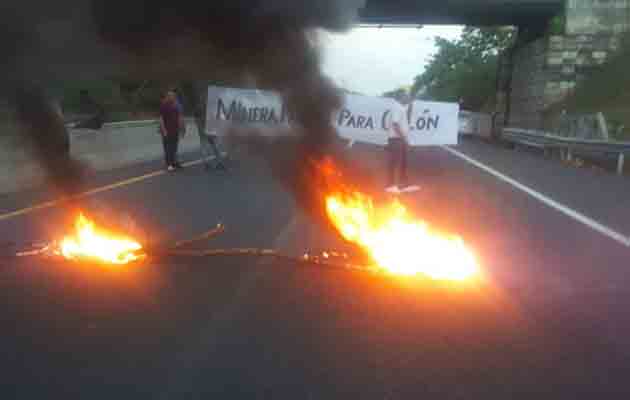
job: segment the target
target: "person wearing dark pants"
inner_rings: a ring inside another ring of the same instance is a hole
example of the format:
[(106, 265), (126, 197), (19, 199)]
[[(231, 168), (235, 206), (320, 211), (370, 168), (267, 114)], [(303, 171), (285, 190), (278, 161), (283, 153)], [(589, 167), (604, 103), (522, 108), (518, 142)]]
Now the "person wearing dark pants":
[(177, 135), (167, 134), (162, 136), (163, 148), (164, 146), (165, 160), (168, 171), (172, 171), (177, 168), (177, 159), (176, 157), (179, 139)]
[(407, 142), (401, 137), (389, 137), (388, 142), (389, 161), (388, 164), (388, 179), (390, 191), (395, 191), (402, 188), (407, 187), (408, 182), (407, 169)]
[(177, 155), (179, 135), (183, 125), (183, 119), (178, 109), (176, 95), (173, 91), (169, 91), (166, 95), (160, 107), (160, 132), (162, 136), (164, 149), (166, 166), (168, 171), (173, 171), (178, 168), (182, 167), (178, 160)]
[[(418, 186), (408, 184), (407, 166), (408, 140), (409, 125), (407, 111), (408, 107), (404, 107), (400, 104), (396, 103), (391, 113), (391, 122), (389, 125), (388, 151), (389, 155), (388, 170), (388, 186), (385, 190), (390, 193), (394, 193), (409, 192), (419, 190)], [(404, 98), (403, 103), (408, 104), (409, 100)]]

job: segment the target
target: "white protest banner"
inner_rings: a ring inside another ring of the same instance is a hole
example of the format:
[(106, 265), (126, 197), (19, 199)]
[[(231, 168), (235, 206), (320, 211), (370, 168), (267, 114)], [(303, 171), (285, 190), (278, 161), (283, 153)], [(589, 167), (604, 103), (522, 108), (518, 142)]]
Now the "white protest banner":
[(356, 95), (345, 95), (343, 104), (340, 110), (337, 111), (333, 117), (333, 124), (337, 130), (340, 137), (355, 142), (361, 142), (379, 145), (383, 145), (387, 144), (389, 123), (389, 116), (393, 107), (394, 103), (393, 99)]
[[(292, 122), (289, 113), (280, 96), (276, 92), (251, 89), (228, 88), (212, 86), (208, 87), (208, 99), (206, 112), (208, 133), (222, 134), (229, 125), (247, 125), (260, 128), (261, 133), (267, 131), (271, 134), (278, 134), (278, 128), (288, 128)], [(355, 142), (361, 142), (386, 146), (391, 122), (392, 109), (399, 106), (394, 99), (349, 94), (344, 96), (342, 107), (331, 116), (333, 125), (337, 130), (340, 137)], [(421, 146), (457, 144), (459, 104), (451, 103), (416, 101), (412, 105), (409, 113), (409, 138), (411, 146)]]
[(459, 121), (458, 117), (459, 111), (459, 104), (455, 103), (434, 102), (422, 101), (415, 101), (410, 105), (411, 109), (409, 121), (410, 125), (409, 136), (409, 141), (412, 146), (422, 146), (445, 145), (457, 144), (458, 140), (458, 135)]
[(279, 95), (273, 92), (253, 89), (243, 89), (208, 86), (208, 98), (206, 110), (206, 132), (212, 134), (221, 134), (225, 132), (224, 128), (230, 125), (249, 125), (264, 129), (267, 125), (277, 128), (281, 126), (288, 127), (289, 123), (289, 115)]
[[(391, 122), (392, 110), (399, 106), (394, 99), (354, 95), (346, 95), (344, 105), (341, 110), (337, 112), (334, 122), (340, 136), (351, 141), (385, 145), (388, 139)], [(407, 107), (407, 112), (409, 119), (409, 141), (411, 146), (425, 146), (457, 144), (458, 138), (458, 121), (459, 105), (455, 103), (416, 101), (410, 105), (411, 111)]]

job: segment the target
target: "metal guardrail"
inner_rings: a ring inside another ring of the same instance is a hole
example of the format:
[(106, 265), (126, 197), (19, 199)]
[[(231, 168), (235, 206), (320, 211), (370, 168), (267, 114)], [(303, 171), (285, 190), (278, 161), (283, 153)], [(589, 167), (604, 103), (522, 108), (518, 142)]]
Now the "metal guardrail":
[(150, 126), (158, 124), (158, 119), (151, 119), (149, 120), (133, 120), (129, 121), (109, 122), (104, 124), (103, 127), (108, 128), (126, 128), (137, 127)]
[(569, 138), (553, 135), (543, 131), (529, 130), (513, 128), (504, 128), (502, 136), (503, 140), (514, 143), (546, 149), (550, 149), (555, 148), (563, 151), (563, 157), (570, 161), (573, 157), (574, 153), (600, 154), (609, 155), (613, 155), (617, 157), (617, 173), (622, 175), (624, 166), (625, 155), (630, 155), (630, 142), (610, 142), (604, 141)]

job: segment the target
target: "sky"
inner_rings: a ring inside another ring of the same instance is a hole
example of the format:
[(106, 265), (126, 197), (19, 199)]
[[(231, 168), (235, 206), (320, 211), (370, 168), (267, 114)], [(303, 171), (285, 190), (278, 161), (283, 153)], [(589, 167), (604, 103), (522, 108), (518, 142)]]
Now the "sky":
[(425, 26), (420, 29), (415, 27), (393, 28), (357, 27), (346, 33), (336, 34), (321, 32), (321, 42), (323, 49), (323, 72), (330, 77), (341, 87), (368, 95), (380, 95), (389, 90), (411, 85), (415, 76), (421, 74), (429, 58), (435, 52), (434, 39), (437, 36), (449, 39), (458, 38), (463, 28), (459, 26)]

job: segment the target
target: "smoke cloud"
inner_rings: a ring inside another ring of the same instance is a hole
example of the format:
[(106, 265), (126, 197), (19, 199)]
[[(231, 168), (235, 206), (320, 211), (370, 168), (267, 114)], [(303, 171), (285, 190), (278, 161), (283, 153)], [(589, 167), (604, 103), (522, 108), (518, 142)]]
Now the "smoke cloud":
[(70, 158), (59, 155), (59, 143), (63, 134), (46, 105), (45, 90), (50, 83), (117, 76), (140, 79), (152, 79), (170, 82), (185, 80), (208, 80), (235, 84), (244, 76), (251, 76), (260, 88), (277, 90), (283, 95), (291, 112), (302, 128), (297, 133), (299, 140), (292, 142), (293, 155), (286, 161), (301, 167), (291, 176), (282, 176), (283, 180), (298, 197), (305, 197), (303, 176), (310, 174), (304, 157), (322, 158), (335, 135), (330, 122), (331, 112), (341, 103), (337, 90), (321, 73), (318, 46), (315, 31), (320, 28), (335, 31), (347, 30), (366, 0), (221, 0), (200, 2), (193, 0), (129, 0), (125, 2), (102, 0), (61, 0), (51, 3), (34, 0), (7, 0), (0, 7), (0, 50), (8, 60), (0, 69), (0, 87), (11, 89), (5, 92), (17, 106), (19, 118), (41, 164), (52, 172), (53, 184), (68, 190), (80, 174)]

